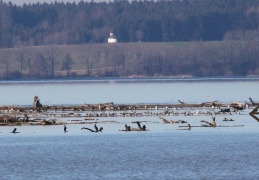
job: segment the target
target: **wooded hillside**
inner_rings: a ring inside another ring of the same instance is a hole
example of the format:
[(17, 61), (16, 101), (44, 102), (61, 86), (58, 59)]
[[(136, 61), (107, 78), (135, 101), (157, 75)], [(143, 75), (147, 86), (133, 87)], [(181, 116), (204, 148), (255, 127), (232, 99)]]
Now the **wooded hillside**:
[[(4, 3), (0, 0), (0, 79), (36, 78), (52, 78), (68, 76), (99, 77), (138, 77), (142, 76), (155, 77), (177, 77), (188, 76), (195, 77), (228, 76), (242, 76), (259, 75), (259, 27), (259, 0), (182, 0), (160, 1), (133, 1), (117, 0), (109, 2), (86, 2), (74, 3), (26, 4), (19, 6), (10, 3)], [(117, 38), (120, 43), (108, 44), (107, 39), (111, 30)]]
[(259, 38), (258, 28), (259, 18), (259, 0), (182, 0), (160, 1), (136, 1), (114, 0), (116, 1), (98, 3), (93, 1), (92, 2), (68, 3), (60, 3), (56, 2), (51, 4), (25, 4), (22, 6), (17, 6), (11, 3), (0, 3), (0, 47), (12, 47), (44, 45), (80, 44), (89, 43), (102, 43), (106, 42), (111, 30), (115, 34), (119, 42), (135, 42), (139, 41), (146, 42), (164, 42), (187, 41), (218, 41), (228, 39), (245, 40), (253, 40)]

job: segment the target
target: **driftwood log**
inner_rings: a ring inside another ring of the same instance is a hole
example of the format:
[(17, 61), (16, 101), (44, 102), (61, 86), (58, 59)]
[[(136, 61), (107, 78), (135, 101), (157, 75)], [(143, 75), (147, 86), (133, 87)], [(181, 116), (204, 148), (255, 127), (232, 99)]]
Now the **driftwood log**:
[(207, 124), (202, 126), (208, 126), (209, 125), (211, 127), (216, 127), (217, 126), (215, 120), (215, 116), (211, 116), (212, 119), (211, 122), (205, 121), (206, 120), (202, 120), (200, 121), (205, 123)]
[(188, 123), (186, 121), (182, 120), (168, 120), (162, 117), (159, 117), (163, 122), (164, 123), (178, 124), (181, 123)]

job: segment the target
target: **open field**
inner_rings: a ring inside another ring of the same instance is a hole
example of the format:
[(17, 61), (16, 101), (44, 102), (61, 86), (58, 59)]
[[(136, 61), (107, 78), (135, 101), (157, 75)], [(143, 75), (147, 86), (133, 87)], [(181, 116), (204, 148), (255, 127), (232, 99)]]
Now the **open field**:
[(219, 41), (217, 42), (203, 42), (147, 43), (126, 43), (106, 44), (64, 45), (38, 46), (4, 49), (0, 49), (0, 78), (8, 79), (31, 78), (52, 78), (65, 76), (76, 77), (80, 76), (89, 77), (139, 77), (137, 76), (152, 77), (186, 76), (193, 77), (228, 76), (250, 76), (259, 74), (259, 65), (257, 60), (259, 55), (256, 48), (259, 44), (257, 41)]

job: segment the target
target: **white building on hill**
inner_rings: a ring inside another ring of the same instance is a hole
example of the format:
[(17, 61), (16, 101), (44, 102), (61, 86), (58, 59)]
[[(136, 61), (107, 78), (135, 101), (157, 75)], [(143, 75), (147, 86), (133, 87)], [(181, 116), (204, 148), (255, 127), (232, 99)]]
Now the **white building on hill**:
[(110, 35), (108, 39), (108, 43), (117, 43), (117, 39), (116, 38), (112, 32), (110, 32)]

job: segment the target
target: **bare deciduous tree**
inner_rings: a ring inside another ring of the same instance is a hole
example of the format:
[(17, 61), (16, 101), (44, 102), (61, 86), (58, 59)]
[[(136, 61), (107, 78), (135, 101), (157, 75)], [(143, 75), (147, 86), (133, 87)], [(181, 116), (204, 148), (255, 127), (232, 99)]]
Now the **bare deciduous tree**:
[(35, 59), (33, 65), (33, 71), (32, 71), (34, 76), (39, 77), (49, 77), (51, 73), (50, 70), (49, 65), (46, 58), (44, 57), (42, 53), (38, 53), (37, 55), (36, 53)]
[(17, 60), (20, 64), (20, 75), (23, 76), (23, 68), (25, 67), (23, 67), (25, 59), (24, 54), (24, 50), (21, 48), (20, 48), (16, 58)]
[(69, 53), (67, 54), (66, 55), (63, 60), (62, 66), (62, 70), (65, 70), (66, 71), (66, 75), (69, 76), (69, 73), (71, 69), (72, 65), (73, 63), (74, 65), (73, 59), (72, 61), (71, 54)]
[(1, 61), (2, 65), (3, 64), (5, 71), (5, 77), (7, 77), (8, 79), (9, 75), (10, 67), (10, 63), (8, 59), (7, 60), (6, 56), (2, 56)]
[(33, 66), (34, 56), (30, 53), (27, 51), (24, 53), (24, 62), (28, 69), (28, 75), (31, 76), (32, 74), (32, 70)]
[(56, 51), (55, 50), (53, 46), (49, 46), (51, 47), (47, 50), (46, 55), (48, 56), (46, 57), (47, 61), (48, 64), (51, 72), (51, 77), (54, 77), (55, 75), (55, 70), (57, 63), (57, 58), (59, 53)]

